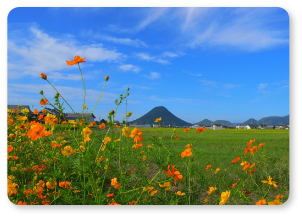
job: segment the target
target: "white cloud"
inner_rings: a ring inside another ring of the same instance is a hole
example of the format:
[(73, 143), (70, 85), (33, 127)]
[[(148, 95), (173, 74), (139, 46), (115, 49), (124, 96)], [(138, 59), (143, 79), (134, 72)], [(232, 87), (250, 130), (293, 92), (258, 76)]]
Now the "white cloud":
[(203, 75), (200, 73), (194, 73), (196, 74), (183, 70), (184, 73), (194, 76), (198, 76), (199, 77)]
[(151, 61), (163, 64), (170, 64), (170, 62), (168, 60), (164, 59), (159, 56), (151, 56), (147, 53), (136, 53), (135, 56), (142, 60)]
[[(102, 45), (79, 45), (73, 41), (66, 41), (62, 39), (52, 37), (36, 28), (31, 28), (28, 33), (28, 37), (19, 36), (8, 40), (8, 78), (14, 78), (26, 75), (30, 75), (35, 77), (39, 77), (41, 72), (52, 72), (71, 68), (72, 67), (67, 65), (65, 60), (72, 60), (75, 55), (80, 55), (82, 58), (87, 56), (86, 61), (91, 63), (92, 62), (114, 61), (122, 58), (122, 54), (115, 51), (104, 48)], [(67, 78), (74, 79), (75, 77), (67, 75)]]
[(161, 78), (161, 74), (156, 72), (150, 72), (150, 74), (148, 75), (143, 75), (149, 79), (153, 79), (152, 80), (156, 79), (160, 79)]
[(258, 86), (258, 92), (260, 92), (265, 93), (265, 89), (268, 85), (268, 83), (260, 83)]
[(125, 65), (120, 65), (119, 68), (120, 69), (124, 71), (132, 71), (136, 73), (138, 73), (141, 69), (139, 67), (129, 64), (123, 64)]
[(137, 39), (124, 38), (120, 38), (112, 36), (104, 35), (105, 34), (100, 34), (96, 33), (91, 30), (84, 30), (86, 31), (82, 31), (81, 35), (84, 37), (87, 37), (102, 40), (118, 44), (120, 44), (135, 47), (148, 47), (146, 43), (141, 40)]

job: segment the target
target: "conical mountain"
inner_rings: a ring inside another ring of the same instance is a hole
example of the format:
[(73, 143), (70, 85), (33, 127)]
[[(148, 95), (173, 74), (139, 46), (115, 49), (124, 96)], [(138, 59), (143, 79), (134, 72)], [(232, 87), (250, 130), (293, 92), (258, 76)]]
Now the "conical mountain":
[(187, 126), (191, 125), (191, 124), (177, 117), (164, 107), (163, 106), (159, 106), (154, 108), (153, 109), (141, 117), (137, 119), (130, 122), (128, 123), (133, 124), (141, 125), (146, 124), (157, 124), (154, 122), (157, 118), (161, 117), (162, 120), (161, 120), (160, 124), (163, 125), (182, 126)]
[(289, 123), (289, 115), (283, 117), (277, 116), (273, 116), (265, 117), (259, 120), (258, 123), (258, 124), (271, 125), (284, 125)]
[(209, 126), (213, 123), (208, 119), (205, 119), (199, 122), (195, 123), (196, 125)]

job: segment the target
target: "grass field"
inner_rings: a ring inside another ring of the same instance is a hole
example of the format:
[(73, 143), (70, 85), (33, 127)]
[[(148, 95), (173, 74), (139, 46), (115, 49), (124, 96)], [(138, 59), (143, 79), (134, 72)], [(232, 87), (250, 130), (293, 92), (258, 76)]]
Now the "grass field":
[[(8, 118), (8, 191), (9, 198), (13, 203), (40, 204), (191, 204), (254, 204), (260, 200), (265, 200), (270, 204), (279, 204), (286, 201), (289, 195), (289, 130), (237, 130), (226, 129), (213, 131), (197, 132), (195, 128), (190, 130), (166, 128), (126, 128), (116, 127), (111, 123), (101, 128), (92, 124), (88, 127), (81, 123), (65, 125), (58, 125), (54, 123), (55, 117), (51, 117), (45, 125), (35, 122), (28, 123), (24, 117), (9, 113)], [(245, 152), (249, 141), (251, 147)], [(232, 163), (235, 158), (241, 160)]]

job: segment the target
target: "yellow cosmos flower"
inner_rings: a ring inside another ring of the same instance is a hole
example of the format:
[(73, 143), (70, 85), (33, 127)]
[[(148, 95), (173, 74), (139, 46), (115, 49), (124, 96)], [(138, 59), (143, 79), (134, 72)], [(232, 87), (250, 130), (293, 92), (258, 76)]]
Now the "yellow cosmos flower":
[(230, 191), (225, 191), (227, 192), (222, 192), (221, 195), (221, 200), (219, 204), (220, 205), (224, 205), (227, 201), (230, 195)]
[(153, 122), (160, 122), (162, 120), (161, 117), (159, 118), (155, 118), (157, 119)]
[(186, 194), (181, 192), (182, 191), (178, 191), (174, 193), (176, 194), (174, 195), (183, 196)]
[(209, 187), (209, 191), (207, 191), (208, 195), (212, 194), (217, 188), (215, 187)]
[(278, 182), (272, 181), (272, 177), (270, 176), (268, 176), (268, 181), (264, 180), (263, 179), (262, 183), (266, 183), (270, 185), (274, 185), (272, 186), (276, 188), (278, 187), (276, 183)]

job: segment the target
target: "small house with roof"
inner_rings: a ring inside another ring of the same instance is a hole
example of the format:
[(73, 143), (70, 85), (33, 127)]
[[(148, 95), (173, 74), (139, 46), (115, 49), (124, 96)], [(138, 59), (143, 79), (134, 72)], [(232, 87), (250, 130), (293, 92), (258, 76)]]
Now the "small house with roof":
[[(32, 119), (35, 119), (36, 117), (36, 116), (31, 109), (29, 105), (20, 105), (19, 113), (22, 114), (21, 110), (26, 109), (30, 110), (29, 111), (29, 115), (30, 114)], [(13, 110), (17, 110), (19, 105), (7, 105), (7, 109)]]

